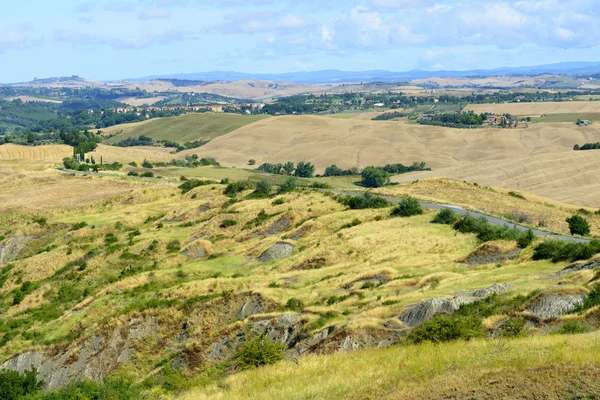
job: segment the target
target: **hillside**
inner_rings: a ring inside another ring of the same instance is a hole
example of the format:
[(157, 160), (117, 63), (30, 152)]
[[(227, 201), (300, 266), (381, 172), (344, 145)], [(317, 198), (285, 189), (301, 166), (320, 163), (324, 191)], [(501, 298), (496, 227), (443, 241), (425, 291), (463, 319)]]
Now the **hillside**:
[(156, 119), (130, 124), (119, 125), (108, 128), (103, 131), (105, 135), (117, 134), (106, 141), (109, 144), (114, 144), (124, 139), (131, 137), (148, 136), (155, 140), (168, 140), (177, 142), (181, 144), (202, 139), (213, 139), (231, 132), (244, 126), (260, 120), (266, 118), (265, 116), (255, 116), (231, 114), (205, 113), (200, 114), (190, 114), (176, 117)]
[[(0, 188), (6, 205), (0, 224), (0, 309), (4, 315), (1, 327), (0, 365), (22, 371), (36, 365), (50, 390), (77, 380), (116, 376), (142, 383), (143, 398), (244, 398), (241, 387), (252, 388), (257, 396), (338, 398), (350, 392), (404, 399), (419, 394), (433, 397), (443, 389), (461, 390), (449, 376), (444, 357), (468, 351), (453, 365), (470, 389), (482, 393), (466, 368), (476, 362), (481, 377), (489, 370), (501, 371), (506, 388), (547, 375), (569, 361), (573, 372), (549, 385), (557, 396), (567, 394), (576, 374), (581, 393), (596, 393), (596, 381), (588, 379), (583, 365), (594, 362), (581, 346), (596, 339), (597, 332), (571, 337), (541, 336), (551, 332), (565, 332), (567, 321), (586, 330), (598, 329), (596, 308), (577, 315), (568, 306), (551, 318), (542, 304), (580, 299), (593, 287), (593, 269), (557, 274), (569, 263), (532, 260), (533, 248), (517, 249), (515, 242), (499, 241), (482, 244), (474, 235), (457, 233), (451, 226), (430, 223), (436, 211), (406, 218), (390, 216), (391, 207), (350, 211), (328, 194), (304, 189), (262, 198), (252, 195), (252, 189), (239, 191), (234, 200), (223, 194), (226, 185), (208, 184), (182, 194), (175, 184), (93, 177), (73, 177), (23, 163), (3, 166)], [(427, 309), (438, 302), (478, 303), (489, 297), (490, 313), (476, 317), (475, 341), (441, 345), (409, 344), (410, 333), (433, 316)], [(237, 358), (244, 344), (263, 334), (284, 346), (286, 361), (269, 368), (240, 374)], [(499, 205), (513, 201), (511, 196), (470, 185), (456, 186), (433, 182), (402, 187), (424, 197), (427, 190), (442, 196), (468, 186), (471, 198), (486, 198)], [(340, 365), (361, 365), (376, 358), (378, 367), (363, 367), (373, 379), (350, 379), (350, 371)], [(548, 211), (560, 205), (537, 197), (530, 204)], [(533, 352), (522, 349), (554, 348), (559, 342), (563, 353)], [(416, 365), (436, 353), (435, 361), (417, 372)], [(434, 370), (437, 378), (422, 386), (416, 383)], [(282, 387), (284, 375), (299, 377), (292, 386)], [(395, 383), (399, 366), (407, 380), (401, 386)], [(302, 384), (322, 375), (324, 385)], [(482, 357), (501, 348), (503, 357)], [(335, 366), (335, 375), (322, 372), (326, 365)], [(44, 186), (51, 187), (55, 197), (46, 198)], [(32, 202), (33, 196), (46, 204), (42, 209)], [(505, 336), (502, 347), (490, 337)], [(532, 399), (533, 393), (524, 389), (518, 393)], [(519, 326), (516, 335), (505, 326)], [(389, 375), (391, 359), (396, 372)], [(381, 384), (384, 373), (392, 379)], [(525, 364), (528, 374), (518, 374)], [(267, 383), (267, 391), (255, 389)]]

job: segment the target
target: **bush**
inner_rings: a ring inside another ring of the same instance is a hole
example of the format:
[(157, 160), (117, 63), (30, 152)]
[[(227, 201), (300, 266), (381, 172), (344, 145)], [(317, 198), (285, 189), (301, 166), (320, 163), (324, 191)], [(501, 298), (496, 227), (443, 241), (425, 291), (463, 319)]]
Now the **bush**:
[(229, 183), (226, 187), (224, 191), (224, 194), (231, 197), (236, 195), (238, 193), (254, 188), (254, 183), (250, 182), (252, 181), (246, 180), (248, 181), (241, 181)]
[(521, 235), (517, 241), (517, 243), (518, 247), (523, 248), (523, 249), (528, 247), (536, 238), (536, 236), (532, 230), (533, 229), (528, 229)]
[(354, 210), (359, 209), (379, 208), (383, 208), (388, 207), (390, 203), (382, 197), (374, 195), (370, 192), (366, 192), (359, 196), (354, 197), (352, 196), (344, 196), (338, 197), (338, 201), (343, 204)]
[(538, 260), (549, 259), (553, 262), (568, 261), (575, 261), (588, 259), (596, 254), (600, 253), (600, 241), (595, 239), (588, 243), (581, 243), (569, 242), (558, 240), (548, 240), (536, 246), (534, 249), (533, 259)]
[(255, 185), (255, 191), (253, 192), (253, 196), (262, 197), (268, 197), (271, 191), (271, 185), (267, 180), (263, 179), (260, 179)]
[(485, 242), (495, 240), (512, 240), (517, 241), (521, 240), (522, 244), (529, 244), (535, 239), (535, 235), (531, 237), (532, 232), (527, 231), (523, 232), (516, 228), (512, 228), (505, 226), (496, 226), (487, 221), (484, 217), (476, 218), (469, 215), (466, 215), (461, 218), (453, 225), (454, 229), (462, 233), (476, 233), (479, 240)]
[(600, 305), (600, 284), (596, 284), (591, 290), (585, 298), (583, 303), (576, 310), (581, 311), (589, 309), (597, 306)]
[(197, 187), (209, 185), (215, 183), (214, 181), (206, 180), (201, 180), (194, 179), (186, 181), (179, 186), (179, 188), (183, 194), (187, 193)]
[(236, 220), (226, 219), (221, 222), (220, 227), (223, 228), (231, 227), (237, 225), (238, 222)]
[(280, 185), (277, 191), (278, 194), (281, 194), (291, 192), (297, 189), (298, 185), (298, 180), (294, 178), (288, 178), (284, 183)]
[(390, 174), (381, 169), (371, 166), (364, 168), (361, 174), (362, 180), (362, 184), (367, 187), (375, 188), (385, 186), (390, 183)]
[(431, 222), (431, 223), (438, 224), (442, 224), (453, 225), (456, 221), (458, 217), (454, 211), (448, 208), (444, 208), (438, 212)]
[(236, 360), (241, 369), (250, 369), (265, 365), (273, 364), (283, 359), (283, 355), (284, 345), (280, 343), (275, 343), (269, 338), (264, 335), (262, 335), (241, 345), (236, 352), (235, 357)]
[(0, 372), (0, 399), (7, 400), (15, 400), (23, 398), (25, 396), (32, 395), (40, 391), (44, 385), (44, 381), (37, 382), (37, 370), (33, 369), (29, 371), (26, 371), (22, 374), (15, 371), (2, 369)]
[(409, 197), (401, 200), (400, 204), (392, 210), (391, 215), (393, 216), (408, 217), (416, 215), (420, 215), (423, 214), (423, 210), (421, 206), (417, 200), (411, 197)]
[(119, 377), (112, 377), (105, 379), (104, 384), (91, 381), (78, 381), (55, 391), (40, 393), (36, 395), (33, 399), (40, 400), (68, 400), (76, 399), (84, 400), (91, 399), (121, 400), (140, 399), (148, 397), (143, 392), (140, 387), (133, 382)]
[(516, 192), (512, 191), (511, 191), (507, 193), (509, 194), (508, 195), (519, 199), (526, 200), (526, 198), (522, 195)]
[(525, 326), (526, 320), (522, 318), (509, 318), (503, 322), (501, 326), (500, 332), (501, 336), (513, 338), (518, 337), (523, 335), (525, 331)]
[(589, 224), (586, 219), (578, 215), (574, 215), (571, 217), (566, 219), (566, 221), (569, 225), (569, 228), (572, 235), (576, 235), (587, 236), (590, 232), (590, 228)]
[(556, 332), (558, 334), (575, 334), (584, 333), (588, 331), (588, 328), (581, 324), (575, 321), (568, 321), (563, 324)]
[(420, 343), (425, 341), (429, 341), (438, 343), (461, 339), (468, 340), (484, 336), (484, 328), (480, 319), (474, 316), (448, 315), (438, 315), (433, 318), (411, 332), (408, 337), (411, 342), (416, 343)]
[(152, 172), (142, 172), (144, 173), (140, 174), (140, 177), (148, 178), (152, 178), (154, 177), (154, 173)]
[(251, 165), (252, 166), (256, 164), (256, 160), (252, 159), (250, 159), (248, 163), (248, 165)]
[(178, 252), (181, 248), (181, 244), (179, 240), (173, 240), (168, 243), (166, 247), (168, 253), (174, 253)]
[(153, 164), (147, 160), (144, 160), (141, 165), (142, 165), (143, 168), (149, 168), (149, 169), (153, 168)]

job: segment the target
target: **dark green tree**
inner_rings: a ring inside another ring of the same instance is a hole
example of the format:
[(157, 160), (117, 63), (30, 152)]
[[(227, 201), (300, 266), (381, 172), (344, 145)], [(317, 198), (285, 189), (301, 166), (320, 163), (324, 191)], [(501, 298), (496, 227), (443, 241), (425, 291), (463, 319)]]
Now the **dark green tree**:
[(590, 228), (589, 224), (586, 219), (578, 215), (574, 215), (571, 217), (566, 219), (566, 221), (569, 225), (569, 228), (572, 235), (576, 235), (587, 236), (590, 232)]
[(362, 184), (365, 186), (375, 188), (385, 186), (390, 183), (390, 175), (383, 170), (375, 167), (369, 166), (364, 169), (361, 173), (362, 180)]
[(315, 168), (313, 164), (309, 162), (301, 162), (303, 161), (299, 162), (296, 168), (294, 175), (298, 177), (310, 178), (313, 177), (314, 172)]

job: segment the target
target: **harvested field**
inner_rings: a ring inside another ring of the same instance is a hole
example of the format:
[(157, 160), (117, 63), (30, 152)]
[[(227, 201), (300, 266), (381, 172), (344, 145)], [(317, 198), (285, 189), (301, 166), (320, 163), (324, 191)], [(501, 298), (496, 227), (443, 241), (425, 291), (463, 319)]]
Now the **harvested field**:
[(9, 144), (0, 145), (0, 161), (11, 160), (25, 160), (36, 161), (55, 162), (60, 163), (66, 157), (72, 156), (73, 152), (72, 148), (70, 146), (62, 145), (27, 146)]
[(477, 113), (489, 112), (499, 114), (507, 113), (515, 115), (525, 115), (538, 116), (544, 114), (588, 113), (600, 113), (600, 102), (578, 101), (566, 101), (564, 102), (547, 102), (525, 103), (488, 104), (475, 104), (469, 105), (464, 109), (467, 111), (471, 110)]

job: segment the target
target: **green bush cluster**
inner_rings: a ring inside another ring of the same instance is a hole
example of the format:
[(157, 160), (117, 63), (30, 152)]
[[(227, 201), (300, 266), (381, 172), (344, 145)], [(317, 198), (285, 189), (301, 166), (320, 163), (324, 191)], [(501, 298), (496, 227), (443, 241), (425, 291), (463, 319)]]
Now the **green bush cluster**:
[(409, 335), (408, 340), (415, 344), (429, 341), (437, 343), (458, 340), (469, 340), (475, 338), (484, 336), (484, 329), (482, 321), (475, 316), (449, 315), (438, 315), (426, 322), (421, 326), (413, 330)]
[(432, 220), (431, 223), (437, 224), (441, 224), (452, 225), (457, 221), (458, 217), (456, 213), (452, 210), (448, 208), (443, 208), (445, 209), (440, 210)]
[(242, 344), (237, 350), (234, 357), (241, 369), (250, 369), (275, 363), (283, 359), (283, 355), (284, 345), (280, 343), (276, 343), (264, 335), (262, 335)]
[(487, 221), (484, 217), (476, 218), (469, 215), (465, 215), (453, 224), (454, 229), (462, 233), (474, 233), (477, 235), (478, 239), (484, 242), (496, 240), (512, 240), (517, 241), (519, 246), (523, 248), (527, 247), (534, 241), (536, 237), (532, 230), (521, 231), (515, 227), (511, 228), (506, 226), (497, 226)]
[(248, 180), (244, 181), (242, 181), (232, 182), (227, 185), (224, 191), (224, 194), (228, 196), (232, 197), (239, 193), (247, 190), (252, 189), (256, 186), (254, 183)]
[(294, 178), (287, 178), (285, 182), (278, 187), (277, 193), (280, 194), (292, 192), (298, 188), (298, 180)]
[(41, 391), (44, 384), (43, 381), (38, 382), (37, 377), (37, 370), (33, 369), (22, 374), (18, 372), (10, 370), (2, 369), (0, 372), (0, 399), (7, 400), (16, 400), (21, 399), (27, 396), (32, 396)]
[(356, 197), (352, 196), (341, 196), (337, 197), (337, 200), (351, 209), (357, 210), (358, 209), (373, 209), (389, 207), (390, 203), (382, 197), (374, 195), (370, 192), (366, 192), (361, 195)]
[(411, 197), (406, 198), (402, 199), (398, 206), (393, 209), (391, 213), (392, 216), (407, 217), (423, 214), (423, 210), (419, 202), (415, 199)]
[(596, 254), (600, 253), (600, 241), (595, 239), (588, 243), (582, 243), (570, 242), (559, 240), (548, 240), (541, 243), (535, 247), (533, 257), (534, 260), (543, 260), (547, 259), (552, 260), (552, 262), (585, 260), (591, 258)]
[(589, 224), (586, 219), (578, 215), (574, 215), (571, 217), (566, 219), (567, 224), (568, 223), (570, 231), (572, 235), (577, 235), (586, 236), (590, 234), (590, 228)]
[(203, 186), (205, 186), (216, 183), (214, 181), (206, 180), (201, 180), (193, 179), (191, 180), (185, 181), (179, 186), (179, 190), (180, 188), (182, 194), (188, 193), (190, 191), (198, 187)]

